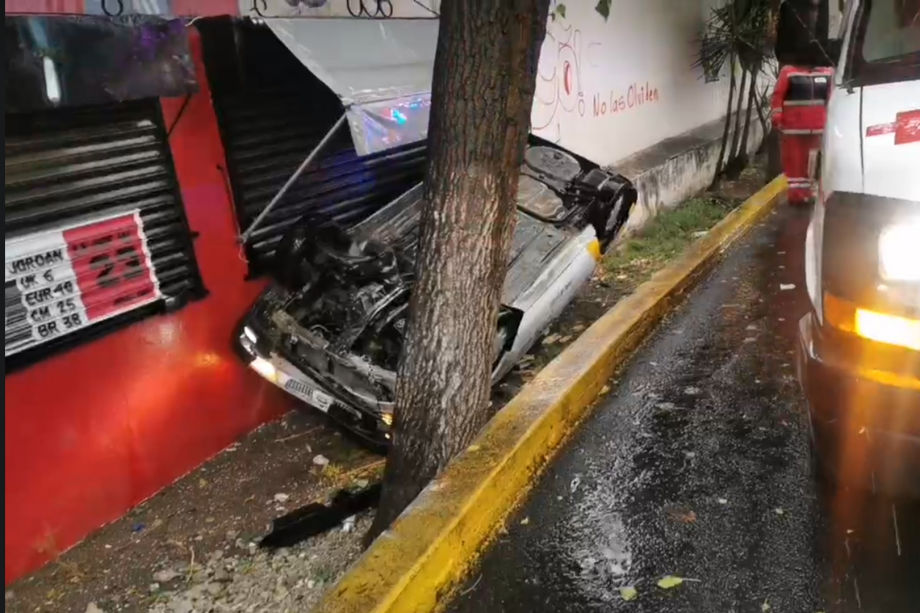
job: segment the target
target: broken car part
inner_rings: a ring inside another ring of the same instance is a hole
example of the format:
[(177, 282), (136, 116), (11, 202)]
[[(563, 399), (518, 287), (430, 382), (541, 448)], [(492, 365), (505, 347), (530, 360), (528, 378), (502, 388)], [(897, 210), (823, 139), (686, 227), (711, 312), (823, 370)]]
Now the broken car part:
[[(422, 187), (420, 183), (366, 219), (347, 230), (317, 219), (305, 220), (287, 233), (276, 251), (275, 283), (257, 300), (237, 334), (236, 343), (253, 370), (311, 406), (319, 408), (374, 445), (386, 445), (391, 427), (399, 356), (402, 349), (412, 287), (422, 202)], [(555, 146), (539, 144), (525, 150), (517, 200), (518, 211), (503, 289), (493, 359), (493, 383), (508, 373), (593, 274), (601, 254), (624, 225), (637, 192), (626, 178), (598, 167)]]
[(379, 482), (356, 490), (346, 489), (339, 490), (328, 505), (317, 503), (311, 503), (273, 520), (271, 532), (260, 540), (260, 547), (274, 549), (282, 547), (289, 547), (309, 538), (327, 531), (341, 524), (348, 518), (376, 506), (379, 501), (381, 486)]

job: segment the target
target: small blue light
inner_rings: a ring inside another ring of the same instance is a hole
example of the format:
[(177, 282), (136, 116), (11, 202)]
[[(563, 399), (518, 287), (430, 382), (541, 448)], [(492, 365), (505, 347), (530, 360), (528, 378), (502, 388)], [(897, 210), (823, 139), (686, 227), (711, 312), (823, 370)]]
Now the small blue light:
[(402, 112), (397, 109), (392, 109), (391, 114), (393, 118), (398, 124), (402, 125), (408, 122), (408, 118)]

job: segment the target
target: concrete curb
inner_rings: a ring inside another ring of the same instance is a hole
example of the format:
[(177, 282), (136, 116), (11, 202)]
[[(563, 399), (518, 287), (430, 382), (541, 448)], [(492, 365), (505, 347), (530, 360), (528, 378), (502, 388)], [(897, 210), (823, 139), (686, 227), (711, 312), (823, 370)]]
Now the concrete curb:
[(773, 180), (688, 248), (682, 256), (609, 310), (546, 367), (491, 419), (471, 446), (453, 461), (407, 508), (388, 531), (381, 535), (313, 610), (318, 613), (379, 613), (431, 611), (446, 604), (452, 588), (457, 584), (533, 482), (559, 445), (584, 417), (609, 378), (676, 302), (732, 243), (769, 212), (787, 188), (783, 175)]

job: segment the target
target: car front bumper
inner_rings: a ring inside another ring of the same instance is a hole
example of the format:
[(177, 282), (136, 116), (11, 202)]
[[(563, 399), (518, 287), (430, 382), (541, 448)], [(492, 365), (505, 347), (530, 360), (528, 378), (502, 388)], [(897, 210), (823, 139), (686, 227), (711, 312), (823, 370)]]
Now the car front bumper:
[(812, 312), (800, 320), (797, 359), (798, 376), (808, 401), (812, 430), (820, 457), (844, 481), (870, 483), (888, 492), (920, 495), (920, 375), (916, 353), (827, 330), (821, 326)]
[(238, 355), (249, 368), (303, 403), (324, 413), (371, 446), (380, 449), (388, 444), (392, 422), (377, 414), (361, 410), (354, 405), (349, 398), (330, 389), (293, 364), (287, 357), (279, 354), (266, 339), (261, 338), (258, 328), (248, 316), (238, 327), (234, 337), (234, 347)]

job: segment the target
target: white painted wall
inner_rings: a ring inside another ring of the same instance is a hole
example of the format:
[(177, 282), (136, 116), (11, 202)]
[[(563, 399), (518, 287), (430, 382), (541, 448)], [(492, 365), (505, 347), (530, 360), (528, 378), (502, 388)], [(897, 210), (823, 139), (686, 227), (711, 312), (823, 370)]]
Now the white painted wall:
[[(541, 50), (532, 117), (533, 132), (606, 166), (670, 137), (681, 134), (724, 116), (729, 84), (727, 68), (718, 82), (706, 83), (701, 70), (693, 67), (706, 22), (713, 7), (725, 0), (612, 0), (608, 21), (594, 10), (598, 0), (551, 0), (551, 10), (558, 16), (548, 22), (547, 35)], [(336, 17), (349, 16), (347, 0), (258, 0), (257, 5), (265, 16)], [(393, 17), (420, 17), (432, 15), (414, 0), (392, 0)], [(239, 0), (241, 14), (251, 14), (252, 0)], [(436, 10), (441, 6), (439, 0), (422, 0), (421, 4)], [(377, 7), (377, 0), (363, 0), (369, 11)], [(362, 3), (358, 0), (350, 0), (353, 10)], [(563, 18), (558, 6), (565, 5)]]
[[(362, 6), (372, 16), (376, 16), (378, 4), (377, 0), (255, 0), (258, 13), (253, 10), (253, 0), (238, 0), (240, 15), (258, 17), (352, 17), (351, 11), (359, 13)], [(382, 10), (389, 12), (393, 18), (413, 18), (434, 17), (431, 11), (438, 12), (440, 5), (440, 0), (384, 0), (380, 4)]]
[(707, 18), (718, 0), (613, 0), (607, 23), (595, 10), (596, 0), (566, 0), (564, 17), (550, 21), (541, 53), (532, 119), (534, 132), (600, 164), (610, 164), (669, 137), (677, 135), (724, 116), (729, 82), (727, 71), (718, 82), (706, 83), (701, 70), (693, 67)]

